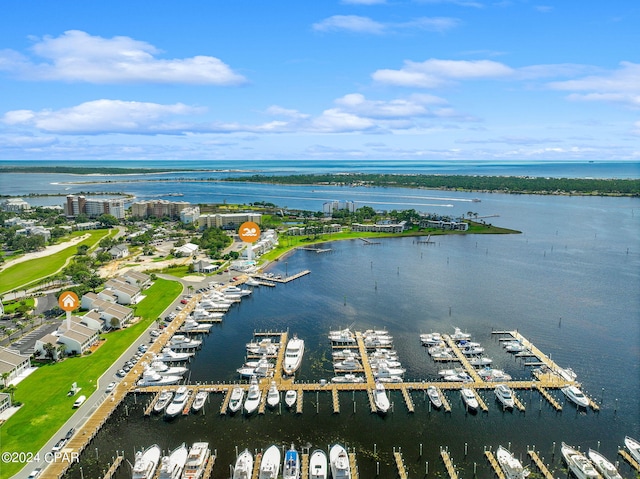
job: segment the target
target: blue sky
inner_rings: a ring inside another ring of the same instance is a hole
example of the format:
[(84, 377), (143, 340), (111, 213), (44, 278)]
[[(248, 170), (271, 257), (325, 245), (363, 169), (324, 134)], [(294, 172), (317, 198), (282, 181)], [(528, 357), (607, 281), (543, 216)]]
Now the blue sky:
[(523, 161), (552, 160), (640, 160), (640, 1), (590, 2), (567, 0), (561, 2), (460, 0), (323, 0), (135, 1), (4, 0), (0, 26), (0, 159), (137, 159), (221, 159), (383, 159)]

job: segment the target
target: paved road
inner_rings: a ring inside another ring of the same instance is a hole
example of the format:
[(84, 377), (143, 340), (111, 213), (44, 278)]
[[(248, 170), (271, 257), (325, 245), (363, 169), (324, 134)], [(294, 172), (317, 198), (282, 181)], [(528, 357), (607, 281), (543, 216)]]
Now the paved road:
[[(112, 381), (120, 381), (116, 374), (125, 362), (133, 357), (141, 344), (148, 344), (151, 338), (150, 332), (157, 327), (156, 323), (152, 323), (148, 329), (140, 335), (122, 355), (116, 359), (110, 368), (98, 379), (97, 389), (95, 393), (88, 397), (86, 401), (38, 452), (39, 461), (28, 464), (18, 473), (11, 479), (26, 479), (32, 470), (38, 467), (45, 468), (47, 464), (45, 459), (50, 458), (50, 454), (51, 450), (57, 441), (61, 438), (72, 428), (77, 428), (87, 420), (95, 410), (108, 396), (105, 391), (108, 384)], [(180, 300), (187, 291), (185, 287), (183, 293), (176, 298), (162, 313), (162, 317), (175, 310), (176, 306), (180, 305)], [(82, 395), (84, 391), (79, 391), (76, 396)], [(37, 451), (22, 451), (35, 453)]]

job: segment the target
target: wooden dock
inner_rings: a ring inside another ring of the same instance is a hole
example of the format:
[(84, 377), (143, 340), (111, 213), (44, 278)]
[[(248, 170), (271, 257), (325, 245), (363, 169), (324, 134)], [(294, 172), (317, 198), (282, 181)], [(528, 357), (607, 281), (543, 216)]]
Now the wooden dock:
[(394, 453), (393, 453), (396, 465), (398, 471), (398, 475), (400, 479), (408, 479), (408, 475), (405, 466), (401, 452), (397, 451), (394, 450)]
[(297, 392), (296, 405), (296, 413), (298, 414), (302, 414), (303, 410), (303, 389), (299, 388)]
[(491, 466), (494, 471), (494, 472), (499, 479), (505, 479), (505, 476), (496, 459), (493, 453), (489, 450), (485, 450), (484, 454)]
[(144, 416), (149, 416), (153, 413), (153, 409), (160, 396), (161, 392), (157, 392), (152, 399), (147, 407), (144, 412)]
[(409, 388), (405, 387), (402, 387), (401, 389), (404, 400), (408, 410), (408, 412), (413, 413), (415, 412), (415, 407), (409, 391)]
[(540, 385), (536, 385), (536, 388), (542, 395), (557, 411), (561, 411), (562, 410), (562, 406), (552, 397), (546, 389), (546, 388)]
[(309, 472), (309, 461), (310, 457), (308, 453), (302, 453), (300, 454), (301, 458), (301, 466), (300, 470), (301, 474), (300, 477), (303, 478), (307, 478), (309, 475), (308, 470)]
[(618, 453), (618, 454), (622, 456), (630, 465), (633, 468), (638, 472), (640, 472), (640, 464), (633, 458), (630, 455), (626, 450), (620, 449), (619, 448)]
[(196, 387), (194, 390), (190, 391), (187, 401), (182, 411), (182, 415), (187, 416), (185, 415), (189, 415), (191, 408), (198, 390)]
[(290, 276), (282, 277), (269, 276), (267, 277), (263, 275), (255, 275), (259, 280), (277, 283), (287, 283), (294, 280), (304, 276), (310, 274), (311, 270), (304, 270)]
[(103, 477), (103, 479), (112, 479), (112, 478), (120, 466), (124, 459), (124, 455), (118, 455)]
[(232, 389), (231, 387), (226, 390), (224, 399), (223, 400), (220, 410), (220, 415), (226, 415), (233, 387)]
[(352, 453), (348, 453), (350, 465), (351, 474), (351, 478), (354, 479), (359, 479), (359, 473), (356, 460), (356, 456), (354, 452), (350, 452)]
[(260, 463), (262, 458), (262, 452), (259, 453), (257, 453), (254, 459), (254, 464), (252, 476), (251, 475), (252, 479), (258, 479), (260, 467)]
[(336, 389), (332, 389), (332, 393), (333, 411), (336, 414), (340, 412), (340, 405), (339, 401), (338, 390)]
[(216, 455), (212, 453), (209, 458), (206, 466), (201, 477), (201, 479), (208, 479), (211, 475), (215, 462), (216, 458)]
[(458, 479), (458, 476), (449, 454), (447, 450), (441, 447), (440, 453), (448, 473), (450, 479)]
[(543, 462), (538, 455), (536, 451), (532, 450), (528, 450), (527, 453), (531, 458), (538, 468), (545, 479), (554, 479), (554, 477)]

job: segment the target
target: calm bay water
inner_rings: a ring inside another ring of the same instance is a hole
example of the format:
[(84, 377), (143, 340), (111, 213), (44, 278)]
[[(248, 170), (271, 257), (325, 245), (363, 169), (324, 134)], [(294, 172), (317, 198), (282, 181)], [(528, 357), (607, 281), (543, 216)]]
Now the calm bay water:
[[(340, 393), (341, 413), (333, 414), (330, 394), (305, 394), (303, 415), (278, 410), (249, 418), (218, 415), (223, 395), (213, 395), (203, 415), (183, 417), (169, 423), (160, 417), (142, 418), (148, 396), (130, 397), (85, 452), (82, 463), (84, 477), (96, 477), (119, 449), (131, 460), (134, 450), (156, 442), (166, 451), (185, 441), (208, 440), (218, 453), (213, 478), (226, 478), (237, 448), (263, 449), (272, 444), (324, 447), (339, 440), (356, 450), (361, 478), (374, 478), (379, 464), (381, 478), (396, 478), (392, 449), (401, 447), (411, 477), (423, 477), (428, 462), (429, 477), (441, 477), (444, 472), (438, 448), (447, 446), (463, 477), (481, 477), (494, 477), (483, 457), (483, 448), (510, 444), (512, 451), (524, 458), (527, 446), (535, 445), (560, 478), (566, 474), (559, 452), (560, 442), (598, 449), (615, 462), (625, 434), (640, 438), (640, 220), (638, 199), (485, 195), (473, 208), (483, 214), (496, 214), (493, 223), (523, 231), (517, 235), (478, 235), (433, 237), (434, 245), (418, 244), (413, 238), (380, 240), (380, 244), (367, 246), (361, 241), (330, 242), (331, 253), (296, 252), (270, 266), (273, 273), (290, 274), (308, 268), (312, 274), (277, 288), (256, 288), (253, 295), (231, 310), (220, 326), (215, 326), (191, 364), (191, 382), (233, 381), (244, 359), (244, 347), (256, 329), (288, 330), (305, 339), (307, 348), (298, 381), (314, 381), (331, 378), (330, 347), (326, 336), (329, 329), (348, 326), (361, 330), (373, 327), (389, 329), (409, 380), (435, 380), (439, 368), (419, 344), (418, 333), (431, 331), (452, 332), (455, 325), (465, 329), (487, 349), (486, 355), (515, 378), (530, 379), (530, 368), (504, 351), (492, 334), (491, 329), (517, 329), (560, 365), (574, 368), (585, 391), (602, 404), (601, 412), (579, 412), (556, 391), (552, 393), (565, 407), (559, 414), (534, 391), (517, 392), (527, 406), (526, 412), (501, 412), (490, 391), (481, 393), (489, 407), (488, 413), (465, 414), (458, 392), (447, 393), (453, 409), (450, 414), (431, 410), (422, 393), (413, 392), (416, 413), (408, 414), (400, 393), (393, 393), (394, 411), (383, 418), (369, 412), (365, 393)], [(629, 467), (621, 461), (620, 469), (625, 477), (633, 477)], [(430, 195), (438, 192), (404, 191), (404, 195)], [(78, 465), (69, 471), (68, 477), (80, 478)], [(117, 477), (128, 478), (129, 470), (124, 467)], [(469, 203), (454, 207), (463, 212)]]
[[(524, 458), (527, 446), (535, 445), (560, 478), (566, 475), (559, 453), (559, 442), (597, 448), (613, 461), (626, 434), (640, 439), (640, 201), (633, 198), (562, 197), (449, 192), (387, 188), (351, 188), (179, 182), (180, 178), (237, 177), (238, 172), (200, 173), (90, 177), (111, 182), (92, 185), (69, 185), (65, 182), (87, 180), (76, 175), (0, 174), (1, 194), (24, 195), (33, 192), (64, 194), (81, 191), (124, 191), (142, 199), (165, 197), (170, 193), (184, 193), (178, 199), (196, 203), (270, 201), (281, 206), (319, 211), (327, 200), (349, 200), (378, 209), (407, 209), (459, 216), (471, 211), (497, 225), (522, 231), (516, 235), (433, 236), (434, 245), (419, 244), (413, 239), (385, 239), (369, 247), (359, 240), (329, 243), (330, 253), (299, 251), (271, 265), (271, 271), (286, 275), (308, 268), (312, 274), (277, 288), (259, 288), (227, 314), (223, 323), (214, 327), (190, 366), (192, 382), (235, 381), (245, 354), (244, 346), (256, 329), (288, 330), (305, 339), (306, 351), (298, 381), (315, 381), (332, 377), (330, 346), (326, 336), (329, 329), (351, 326), (356, 329), (385, 328), (391, 332), (408, 380), (435, 380), (439, 367), (429, 357), (417, 338), (420, 332), (452, 332), (454, 325), (465, 329), (485, 347), (495, 366), (517, 378), (530, 379), (530, 368), (504, 351), (490, 330), (515, 328), (562, 366), (574, 368), (585, 391), (602, 404), (601, 412), (579, 412), (568, 403), (559, 414), (534, 391), (517, 392), (527, 406), (526, 412), (501, 412), (490, 391), (482, 393), (490, 412), (466, 415), (457, 392), (447, 393), (453, 409), (450, 414), (431, 410), (421, 393), (413, 392), (416, 413), (408, 414), (400, 393), (393, 393), (394, 411), (383, 418), (370, 413), (365, 393), (340, 393), (341, 413), (333, 414), (330, 394), (306, 394), (301, 416), (288, 411), (269, 411), (261, 417), (219, 416), (222, 395), (212, 395), (202, 414), (168, 422), (159, 417), (143, 418), (146, 395), (130, 396), (83, 454), (81, 464), (69, 470), (68, 478), (98, 477), (119, 450), (131, 461), (135, 450), (157, 442), (166, 452), (184, 442), (207, 440), (218, 453), (213, 478), (226, 478), (237, 448), (264, 449), (272, 443), (323, 448), (340, 441), (355, 449), (361, 478), (395, 478), (392, 451), (400, 446), (411, 477), (423, 477), (428, 463), (429, 477), (443, 477), (444, 471), (438, 448), (448, 447), (462, 477), (481, 477), (494, 477), (483, 457), (483, 448), (509, 444), (516, 454)], [(528, 164), (332, 162), (293, 163), (289, 162), (183, 162), (185, 168), (243, 169), (268, 174), (354, 171), (412, 173), (499, 174), (564, 177), (640, 177), (638, 163), (576, 163)], [(126, 163), (121, 166), (176, 167), (172, 162)], [(135, 178), (169, 178), (167, 182), (122, 183)], [(625, 477), (633, 477), (624, 461), (619, 468)], [(130, 477), (129, 467), (123, 467), (116, 477)], [(50, 205), (62, 202), (49, 197)], [(564, 404), (561, 393), (552, 393)]]

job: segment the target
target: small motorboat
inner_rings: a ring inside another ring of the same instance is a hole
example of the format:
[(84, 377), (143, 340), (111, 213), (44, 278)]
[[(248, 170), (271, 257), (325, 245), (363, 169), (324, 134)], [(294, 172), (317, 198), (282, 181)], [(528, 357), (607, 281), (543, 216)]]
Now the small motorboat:
[(561, 452), (570, 470), (580, 479), (601, 479), (601, 477), (598, 473), (593, 465), (586, 456), (576, 449), (562, 442), (561, 448)]
[(450, 336), (452, 340), (457, 341), (469, 340), (471, 338), (471, 334), (467, 333), (463, 333), (460, 328), (456, 327), (454, 329), (454, 333)]
[(317, 449), (312, 452), (309, 461), (309, 479), (328, 479), (328, 462), (326, 453), (321, 450)]
[(153, 410), (155, 413), (159, 413), (163, 411), (172, 399), (174, 394), (172, 390), (163, 390), (160, 394), (157, 401), (154, 405)]
[(614, 465), (601, 454), (597, 451), (589, 448), (588, 456), (596, 468), (600, 473), (604, 479), (623, 479), (619, 473)]
[(283, 466), (283, 472), (282, 479), (299, 479), (300, 473), (300, 457), (298, 453), (295, 449), (293, 443), (288, 451), (286, 451)]
[(231, 395), (229, 401), (228, 407), (231, 412), (237, 412), (242, 406), (245, 393), (244, 388), (240, 387), (234, 387), (231, 392)]
[(572, 385), (561, 388), (562, 393), (572, 402), (579, 407), (587, 408), (589, 405), (589, 400), (577, 386)]
[(429, 386), (427, 389), (427, 394), (432, 404), (435, 408), (440, 408), (443, 404), (440, 390), (437, 387), (433, 386)]
[(281, 453), (279, 447), (275, 445), (273, 445), (266, 449), (262, 456), (260, 464), (258, 479), (277, 479), (279, 473), (281, 457)]
[(195, 396), (194, 401), (192, 404), (191, 408), (193, 412), (197, 412), (201, 410), (203, 408), (206, 401), (209, 393), (206, 391), (198, 391)]
[(490, 365), (493, 361), (491, 358), (483, 357), (476, 357), (469, 360), (469, 364), (470, 364), (475, 367), (482, 367)]
[(440, 333), (427, 333), (425, 334), (421, 334), (420, 337), (422, 345), (427, 347), (439, 345), (443, 341), (442, 337)]
[(386, 414), (390, 407), (390, 401), (383, 384), (377, 381), (374, 393), (374, 401), (378, 412), (382, 414)]
[(232, 479), (251, 479), (253, 471), (253, 467), (254, 461), (253, 456), (249, 450), (245, 449), (238, 457), (236, 460), (235, 467), (234, 467)]
[(460, 390), (462, 399), (465, 405), (466, 409), (470, 410), (477, 411), (479, 404), (477, 399), (473, 390), (469, 388), (463, 388)]
[(292, 389), (286, 391), (285, 396), (285, 402), (286, 406), (290, 408), (294, 406), (296, 404), (297, 398), (297, 391)]
[(351, 479), (351, 472), (349, 458), (347, 453), (344, 447), (338, 444), (334, 444), (330, 450), (329, 457), (331, 476), (334, 479)]
[(277, 388), (276, 382), (272, 380), (270, 387), (268, 391), (266, 400), (268, 405), (271, 407), (275, 407), (279, 404), (280, 400), (280, 394)]
[(497, 400), (502, 404), (503, 408), (509, 409), (513, 409), (515, 402), (513, 394), (511, 389), (507, 385), (503, 384), (498, 384), (494, 390), (495, 395)]

